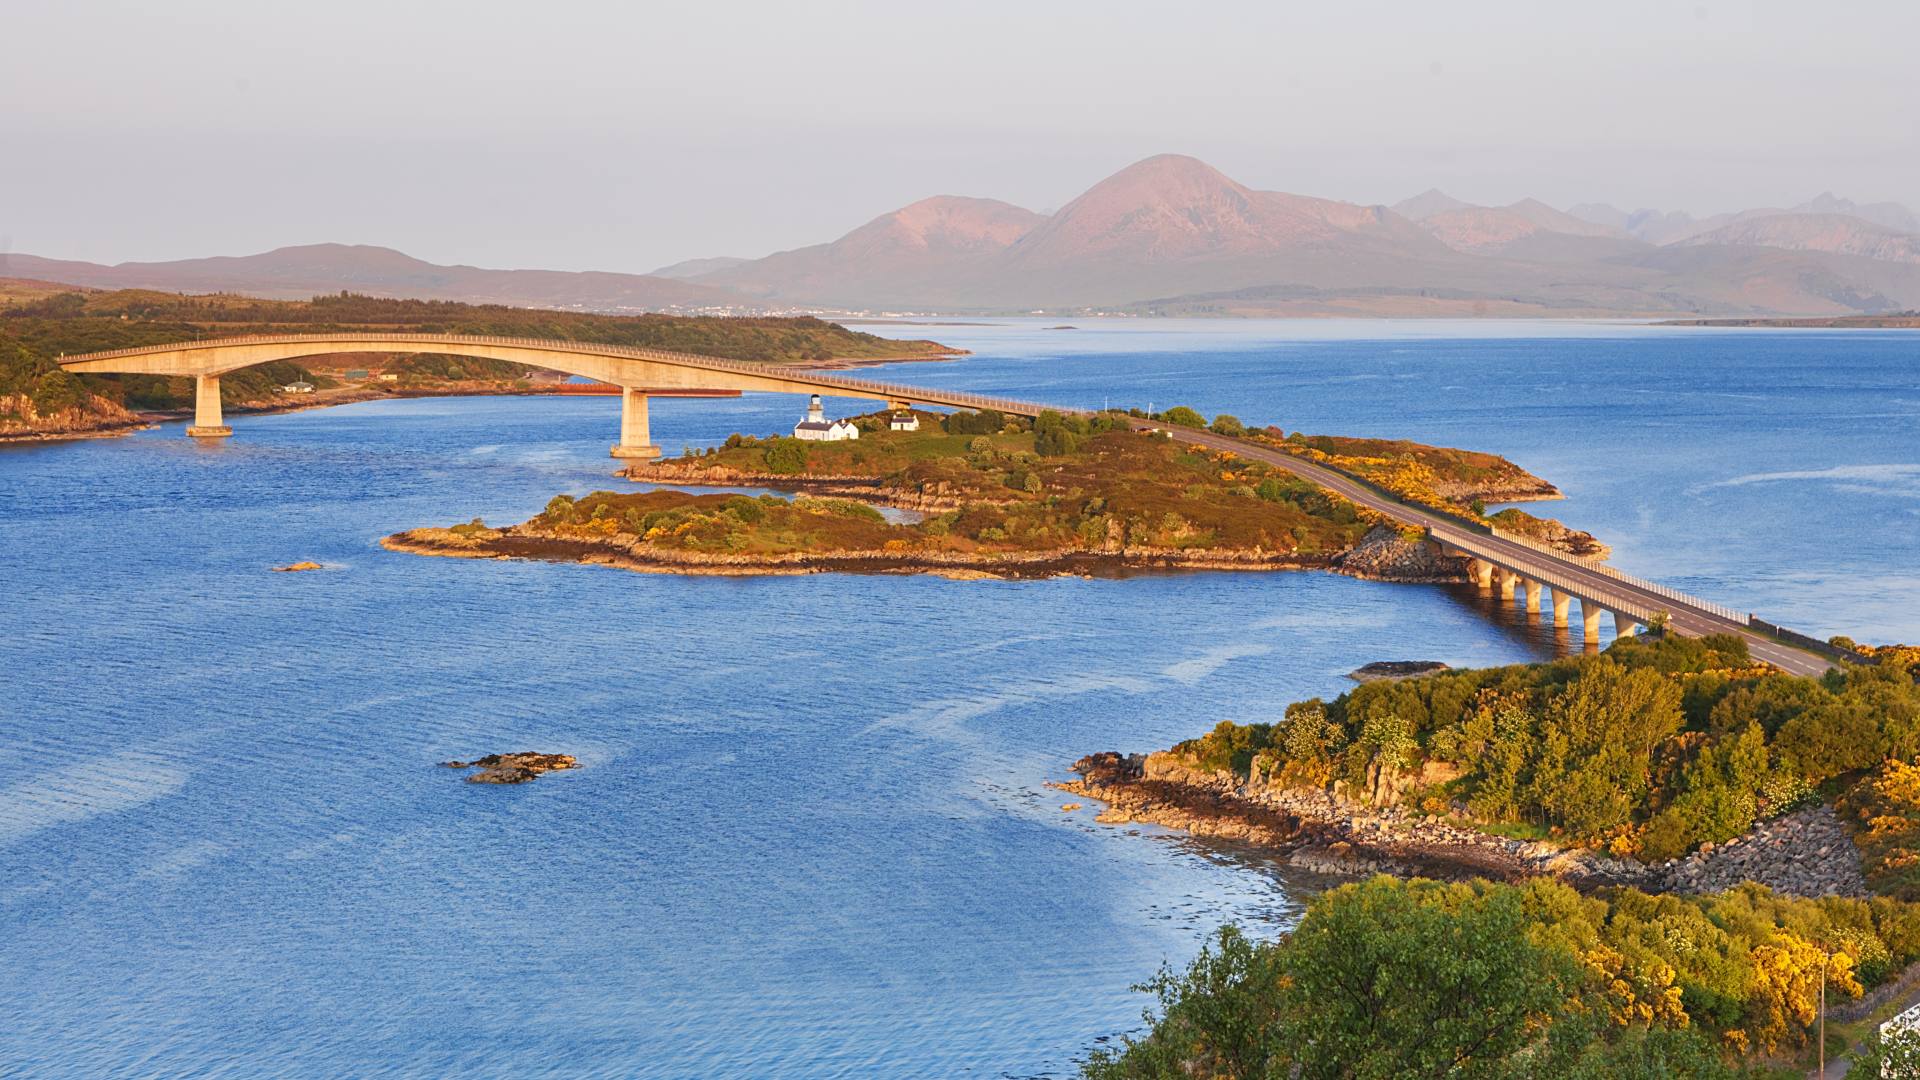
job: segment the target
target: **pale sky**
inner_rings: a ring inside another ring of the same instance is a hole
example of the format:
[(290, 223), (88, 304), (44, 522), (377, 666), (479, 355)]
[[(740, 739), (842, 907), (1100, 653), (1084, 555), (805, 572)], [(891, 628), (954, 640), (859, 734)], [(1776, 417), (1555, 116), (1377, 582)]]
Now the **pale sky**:
[(0, 19), (0, 249), (105, 262), (241, 254), (318, 240), (387, 245), (439, 263), (642, 272), (685, 257), (753, 255), (830, 239), (876, 215), (930, 194), (981, 195), (1050, 210), (1129, 162), (1163, 151), (1196, 155), (1250, 186), (1364, 202), (1392, 202), (1434, 185), (1475, 203), (1592, 201), (1706, 212), (1800, 202), (1822, 191), (1920, 206), (1920, 2), (1863, 2), (1223, 2), (809, 3), (335, 0), (294, 5), (250, 0), (6, 0)]

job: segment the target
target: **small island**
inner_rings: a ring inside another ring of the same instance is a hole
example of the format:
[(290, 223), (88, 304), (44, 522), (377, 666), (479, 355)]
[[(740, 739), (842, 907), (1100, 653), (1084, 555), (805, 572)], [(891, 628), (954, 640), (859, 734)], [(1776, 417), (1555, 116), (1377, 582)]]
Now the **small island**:
[(547, 772), (578, 768), (577, 760), (571, 755), (530, 752), (515, 752), (502, 754), (489, 754), (472, 761), (451, 760), (441, 763), (443, 767), (455, 769), (475, 769), (479, 770), (466, 777), (466, 782), (482, 784), (516, 784), (528, 782)]
[[(539, 516), (499, 529), (482, 522), (401, 532), (382, 541), (389, 550), (464, 558), (532, 558), (593, 563), (652, 572), (739, 575), (847, 571), (1017, 578), (1182, 569), (1325, 569), (1388, 581), (1462, 581), (1463, 568), (1387, 520), (1288, 472), (1220, 450), (1192, 447), (1132, 428), (1124, 414), (1042, 415), (1033, 421), (994, 413), (882, 412), (795, 430), (815, 438), (732, 436), (721, 446), (630, 468), (630, 479), (676, 488), (555, 497)], [(1556, 497), (1552, 485), (1497, 457), (1408, 443), (1292, 436), (1267, 428), (1255, 437), (1462, 514), (1477, 514), (1484, 499)], [(1492, 519), (1585, 552), (1596, 543), (1551, 521), (1508, 510)], [(798, 495), (697, 494), (677, 487), (771, 487)], [(1238, 420), (1221, 416), (1211, 426), (1246, 436)], [(1178, 408), (1161, 415), (1174, 424), (1199, 415)], [(912, 511), (918, 520), (889, 519), (881, 507)]]

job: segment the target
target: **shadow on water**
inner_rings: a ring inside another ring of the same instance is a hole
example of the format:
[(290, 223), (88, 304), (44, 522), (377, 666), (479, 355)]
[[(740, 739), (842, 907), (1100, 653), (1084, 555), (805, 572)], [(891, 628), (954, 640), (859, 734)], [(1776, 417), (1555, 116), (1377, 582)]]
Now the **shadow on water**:
[(1554, 627), (1550, 603), (1542, 602), (1543, 610), (1537, 613), (1527, 611), (1517, 599), (1503, 600), (1495, 590), (1482, 591), (1469, 583), (1439, 586), (1445, 594), (1462, 607), (1471, 610), (1496, 627), (1510, 640), (1555, 657), (1597, 653), (1609, 641), (1602, 630), (1602, 640), (1584, 641), (1576, 604), (1569, 627)]

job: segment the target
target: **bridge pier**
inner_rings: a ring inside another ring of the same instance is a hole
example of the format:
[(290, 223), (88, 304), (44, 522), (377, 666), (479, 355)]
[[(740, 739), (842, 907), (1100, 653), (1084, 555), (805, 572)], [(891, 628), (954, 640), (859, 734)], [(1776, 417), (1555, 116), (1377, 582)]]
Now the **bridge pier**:
[(1581, 608), (1583, 624), (1583, 636), (1585, 644), (1592, 646), (1597, 645), (1599, 641), (1599, 621), (1602, 609), (1598, 604), (1582, 597), (1581, 602)]
[(1569, 625), (1569, 612), (1572, 596), (1561, 589), (1556, 587), (1552, 593), (1553, 627), (1564, 628)]
[(661, 448), (651, 443), (647, 395), (630, 386), (623, 386), (620, 441), (610, 448), (611, 457), (625, 459), (654, 459), (661, 456)]
[(195, 379), (195, 421), (185, 431), (188, 436), (198, 438), (223, 438), (233, 435), (232, 428), (224, 424), (218, 375), (197, 375)]
[(1613, 615), (1615, 627), (1615, 636), (1616, 640), (1633, 636), (1638, 625), (1636, 619), (1621, 612), (1615, 611)]
[(1539, 614), (1541, 607), (1543, 587), (1541, 582), (1522, 577), (1520, 583), (1523, 591), (1522, 602), (1523, 609), (1531, 614)]
[(1496, 567), (1495, 579), (1498, 585), (1500, 599), (1510, 603), (1514, 599), (1515, 587), (1519, 580), (1518, 575), (1504, 568)]
[(1468, 567), (1470, 578), (1480, 591), (1490, 591), (1492, 587), (1494, 568), (1492, 564), (1484, 560), (1474, 558), (1469, 561)]

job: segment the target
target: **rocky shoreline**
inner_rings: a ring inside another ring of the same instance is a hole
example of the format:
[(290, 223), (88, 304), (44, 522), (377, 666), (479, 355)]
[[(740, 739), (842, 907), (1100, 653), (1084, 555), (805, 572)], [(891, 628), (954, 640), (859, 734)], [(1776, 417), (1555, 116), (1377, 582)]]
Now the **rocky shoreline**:
[(1126, 756), (1107, 751), (1083, 758), (1073, 766), (1080, 778), (1051, 784), (1062, 791), (1107, 804), (1096, 820), (1108, 824), (1147, 823), (1183, 830), (1193, 835), (1250, 844), (1304, 870), (1332, 876), (1368, 876), (1378, 873), (1451, 879), (1484, 878), (1509, 882), (1550, 875), (1582, 889), (1629, 886), (1652, 892), (1714, 892), (1751, 880), (1791, 896), (1867, 896), (1858, 852), (1831, 807), (1811, 807), (1759, 825), (1750, 835), (1658, 865), (1608, 857), (1589, 850), (1500, 837), (1397, 807), (1370, 807), (1324, 790), (1274, 786), (1221, 773), (1199, 773), (1171, 752)]
[(528, 559), (601, 565), (642, 572), (726, 576), (800, 575), (835, 572), (921, 574), (978, 579), (1033, 579), (1064, 576), (1114, 576), (1132, 572), (1180, 570), (1289, 570), (1329, 568), (1330, 559), (1253, 551), (1201, 551), (1143, 548), (1108, 551), (1082, 549), (1048, 552), (945, 553), (849, 552), (734, 555), (659, 548), (634, 538), (578, 539), (538, 527), (524, 525), (465, 534), (438, 528), (415, 529), (385, 537), (380, 544), (388, 550), (420, 555), (480, 559)]

